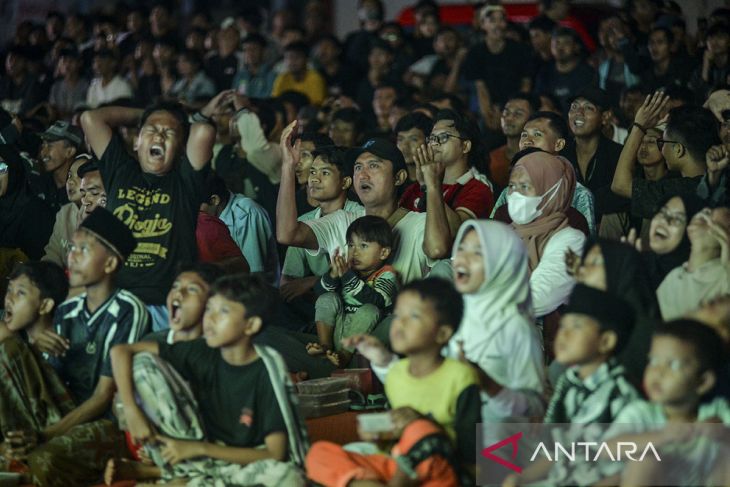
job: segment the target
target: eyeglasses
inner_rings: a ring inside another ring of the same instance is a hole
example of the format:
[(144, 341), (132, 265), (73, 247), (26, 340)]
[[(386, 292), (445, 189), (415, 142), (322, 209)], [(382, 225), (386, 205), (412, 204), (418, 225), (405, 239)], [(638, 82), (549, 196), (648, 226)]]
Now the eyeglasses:
[(658, 211), (657, 216), (661, 216), (670, 226), (678, 227), (686, 224), (686, 217), (681, 215), (671, 213), (665, 208), (663, 208)]
[(0, 162), (0, 175), (3, 175), (8, 173), (9, 168), (7, 164), (3, 162)]
[(441, 145), (446, 143), (449, 138), (455, 138), (461, 140), (468, 140), (468, 139), (452, 134), (445, 132), (435, 135), (430, 135), (426, 140), (428, 144), (433, 145)]
[(657, 147), (658, 147), (660, 151), (662, 150), (664, 145), (667, 144), (679, 144), (681, 145), (682, 143), (677, 141), (665, 140), (661, 138), (660, 138), (656, 140)]

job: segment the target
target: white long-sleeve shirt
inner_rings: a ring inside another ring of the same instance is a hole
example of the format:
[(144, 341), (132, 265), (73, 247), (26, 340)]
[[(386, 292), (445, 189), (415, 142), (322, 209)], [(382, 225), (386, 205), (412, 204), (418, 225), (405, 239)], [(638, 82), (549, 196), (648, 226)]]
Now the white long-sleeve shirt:
[(567, 227), (554, 234), (548, 242), (539, 263), (530, 276), (530, 284), (535, 316), (540, 317), (547, 315), (566, 302), (575, 284), (574, 278), (567, 273), (565, 261), (565, 252), (569, 249), (581, 256), (586, 239), (585, 235), (580, 231), (571, 227)]
[(241, 139), (240, 142), (241, 147), (246, 154), (247, 160), (260, 171), (267, 175), (272, 184), (278, 184), (281, 179), (282, 151), (279, 144), (269, 142), (266, 137), (261, 126), (258, 116), (252, 112), (245, 111), (237, 115), (236, 124)]

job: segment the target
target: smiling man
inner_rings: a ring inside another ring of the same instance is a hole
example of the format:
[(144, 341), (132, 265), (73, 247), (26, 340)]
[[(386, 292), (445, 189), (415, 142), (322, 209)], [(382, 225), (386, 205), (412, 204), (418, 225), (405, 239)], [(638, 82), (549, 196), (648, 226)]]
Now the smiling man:
[(601, 130), (603, 118), (610, 108), (607, 92), (598, 88), (586, 87), (570, 100), (568, 116), (569, 127), (574, 136), (575, 144), (568, 147), (563, 154), (573, 165), (576, 171), (577, 181), (592, 191), (595, 197), (596, 222), (600, 223), (601, 218), (604, 214), (628, 211), (630, 201), (611, 192), (611, 186), (622, 146), (604, 137)]
[[(165, 290), (169, 289), (175, 276), (175, 267), (178, 262), (191, 262), (196, 260), (195, 230), (197, 213), (204, 197), (202, 192), (215, 138), (215, 127), (209, 119), (224, 105), (231, 101), (232, 92), (224, 91), (211, 100), (197, 115), (198, 122), (189, 127), (187, 116), (178, 104), (163, 103), (152, 106), (144, 110), (120, 107), (107, 107), (85, 112), (82, 116), (82, 127), (93, 150), (99, 160), (98, 164), (102, 179), (108, 195), (107, 208), (133, 231), (139, 244), (127, 260), (119, 276), (120, 287), (130, 290), (146, 303), (153, 317), (153, 328), (157, 330), (167, 326), (165, 307)], [(138, 122), (140, 128), (139, 135), (135, 143), (136, 159), (127, 153), (122, 139), (112, 133), (114, 128)]]

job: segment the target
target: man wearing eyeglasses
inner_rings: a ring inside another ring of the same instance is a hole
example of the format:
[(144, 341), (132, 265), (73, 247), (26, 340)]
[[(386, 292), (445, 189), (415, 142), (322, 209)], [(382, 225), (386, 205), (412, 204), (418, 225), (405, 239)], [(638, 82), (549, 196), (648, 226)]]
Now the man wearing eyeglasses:
[(638, 110), (618, 164), (611, 188), (617, 194), (631, 198), (631, 215), (641, 218), (652, 218), (660, 202), (673, 195), (695, 195), (706, 171), (705, 157), (708, 150), (719, 142), (716, 120), (710, 111), (704, 108), (693, 106), (681, 106), (669, 110), (667, 125), (657, 143), (668, 169), (682, 177), (668, 177), (655, 181), (634, 177), (637, 149), (647, 129), (654, 127), (665, 113), (670, 99), (661, 92), (656, 92), (647, 98), (642, 106)]
[(423, 212), (427, 210), (432, 201), (428, 195), (432, 193), (439, 201), (438, 205), (444, 207), (444, 211), (453, 235), (464, 220), (478, 218), (487, 219), (493, 208), (494, 198), (490, 181), (475, 167), (484, 159), (480, 148), (479, 131), (473, 123), (457, 112), (448, 109), (439, 111), (426, 145), (415, 153), (416, 171), (423, 175), (417, 179), (424, 184), (414, 183), (407, 188), (400, 201), (401, 206), (412, 211)]

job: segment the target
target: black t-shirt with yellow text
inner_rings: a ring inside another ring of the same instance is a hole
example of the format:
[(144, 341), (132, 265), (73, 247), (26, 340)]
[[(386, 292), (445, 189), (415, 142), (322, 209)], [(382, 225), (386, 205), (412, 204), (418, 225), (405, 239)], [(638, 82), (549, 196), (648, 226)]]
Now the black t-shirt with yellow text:
[(178, 160), (173, 170), (164, 176), (158, 176), (142, 172), (139, 162), (126, 151), (123, 141), (115, 134), (98, 162), (108, 197), (107, 209), (129, 227), (137, 240), (137, 246), (126, 262), (118, 277), (117, 285), (132, 292), (148, 305), (164, 304), (166, 295), (174, 279), (178, 262), (195, 262), (197, 255), (195, 233), (197, 215), (203, 199), (203, 185), (209, 169), (194, 170), (184, 153)]

